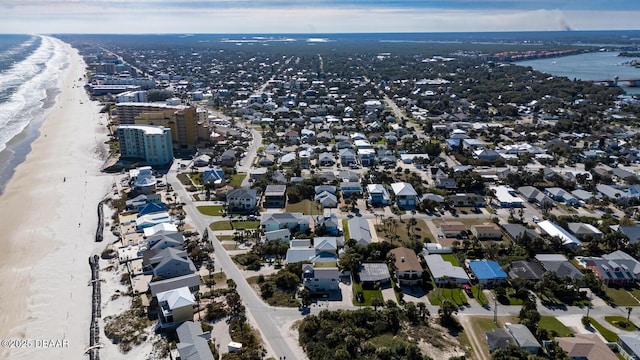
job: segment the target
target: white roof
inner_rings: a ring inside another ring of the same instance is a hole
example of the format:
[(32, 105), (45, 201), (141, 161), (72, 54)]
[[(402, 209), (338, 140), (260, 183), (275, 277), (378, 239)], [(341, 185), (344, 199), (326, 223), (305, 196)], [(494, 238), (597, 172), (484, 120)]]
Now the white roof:
[(563, 245), (568, 246), (572, 246), (581, 247), (583, 242), (581, 242), (567, 231), (561, 227), (554, 223), (548, 220), (544, 220), (546, 221), (539, 222), (538, 225), (542, 230), (550, 236), (555, 237), (559, 237), (561, 240)]
[(495, 191), (496, 197), (501, 203), (507, 203), (514, 204), (518, 203), (523, 204), (524, 200), (518, 197), (512, 195), (511, 193), (516, 191), (512, 188), (507, 186), (490, 186), (489, 188)]
[(441, 255), (437, 254), (432, 255), (426, 255), (425, 258), (426, 263), (434, 278), (437, 279), (446, 277), (456, 279), (462, 279), (467, 280), (469, 279), (467, 274), (463, 268), (458, 266), (454, 266), (449, 262), (444, 260)]
[(153, 235), (157, 232), (160, 231), (177, 232), (177, 226), (173, 224), (169, 223), (161, 223), (151, 227), (145, 228), (144, 231), (144, 236), (148, 238), (149, 237)]
[(188, 287), (182, 287), (180, 288), (171, 290), (159, 293), (156, 296), (159, 303), (167, 302), (169, 309), (174, 309), (183, 307), (188, 306), (192, 306), (195, 302), (195, 298), (191, 293)]
[(391, 186), (393, 191), (396, 196), (417, 196), (417, 193), (411, 184), (403, 182), (399, 182), (397, 183), (392, 183)]
[(142, 131), (146, 134), (149, 135), (162, 135), (164, 132), (165, 128), (161, 126), (147, 125), (121, 125), (118, 128), (130, 129), (134, 129)]

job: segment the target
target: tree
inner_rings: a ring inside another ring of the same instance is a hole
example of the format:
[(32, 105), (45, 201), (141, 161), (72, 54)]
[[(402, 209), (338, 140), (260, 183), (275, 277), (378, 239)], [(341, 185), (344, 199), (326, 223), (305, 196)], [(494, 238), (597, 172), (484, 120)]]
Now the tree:
[(310, 292), (308, 289), (304, 288), (305, 289), (300, 290), (299, 294), (298, 294), (301, 301), (303, 307), (308, 307), (312, 302), (312, 297)]
[(520, 348), (517, 345), (511, 344), (505, 348), (499, 349), (492, 353), (492, 360), (525, 360), (529, 359), (530, 353), (525, 350)]
[(213, 259), (212, 259), (206, 264), (206, 268), (208, 271), (208, 282), (209, 282), (208, 286), (211, 287), (215, 283), (213, 278), (213, 274), (215, 271), (215, 264)]
[(458, 313), (458, 307), (454, 303), (447, 299), (442, 301), (438, 312), (440, 316), (440, 321), (442, 325), (447, 325), (453, 323), (453, 314)]
[(377, 312), (377, 308), (380, 307), (384, 306), (384, 303), (382, 299), (378, 297), (375, 297), (370, 300), (371, 305), (371, 307), (372, 305)]

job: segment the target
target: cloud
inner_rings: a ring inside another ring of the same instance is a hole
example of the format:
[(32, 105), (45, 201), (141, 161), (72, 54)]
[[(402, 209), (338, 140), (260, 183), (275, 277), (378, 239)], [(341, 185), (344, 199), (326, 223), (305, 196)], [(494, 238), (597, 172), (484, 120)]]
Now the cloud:
[[(364, 1), (341, 1), (339, 6), (337, 0), (292, 1), (270, 0), (265, 1), (253, 0), (183, 0), (40, 0), (0, 1), (0, 33), (328, 33), (351, 32), (422, 32), (563, 30), (570, 27), (580, 30), (635, 29), (640, 11), (628, 9), (624, 11), (571, 9), (562, 6), (546, 8), (539, 5), (558, 5), (559, 1), (543, 0), (526, 0), (522, 1), (500, 0), (476, 1), (467, 0), (431, 1), (404, 0)], [(598, 1), (582, 0), (583, 6), (594, 6)], [(1, 11), (2, 7), (12, 6), (11, 11)], [(610, 0), (614, 10), (617, 0)], [(519, 6), (525, 9), (514, 9)]]

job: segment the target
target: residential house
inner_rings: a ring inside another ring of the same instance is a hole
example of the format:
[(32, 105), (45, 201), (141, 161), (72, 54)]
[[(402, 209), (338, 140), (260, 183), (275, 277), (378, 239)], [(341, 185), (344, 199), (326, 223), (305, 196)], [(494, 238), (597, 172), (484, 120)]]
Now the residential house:
[(266, 231), (263, 236), (262, 239), (263, 242), (275, 240), (277, 240), (284, 243), (289, 243), (291, 239), (291, 233), (289, 229), (285, 228), (283, 229), (274, 230), (270, 231)]
[(555, 237), (559, 238), (563, 245), (563, 246), (574, 249), (582, 247), (582, 242), (575, 237), (566, 230), (554, 223), (548, 220), (539, 222), (538, 225), (543, 232), (551, 237)]
[(152, 249), (161, 250), (170, 247), (177, 248), (181, 248), (184, 243), (185, 239), (184, 235), (180, 232), (176, 232), (170, 231), (162, 230), (155, 233), (141, 242), (146, 249)]
[(550, 198), (543, 192), (532, 186), (522, 186), (517, 189), (520, 194), (528, 201), (532, 203), (537, 203), (540, 207), (545, 208), (551, 208), (553, 205), (553, 200)]
[(462, 236), (467, 230), (466, 226), (463, 223), (455, 221), (450, 221), (448, 222), (443, 222), (440, 226), (440, 230), (445, 238), (458, 238)]
[(143, 254), (143, 268), (146, 274), (152, 273), (155, 278), (169, 279), (175, 277), (187, 275), (194, 273), (196, 270), (195, 266), (186, 251), (185, 251), (169, 247), (164, 249), (153, 251), (148, 251)]
[(376, 160), (376, 153), (374, 149), (368, 148), (358, 148), (357, 151), (359, 162), (363, 167), (368, 167), (374, 165)]
[(356, 164), (356, 153), (350, 148), (344, 148), (339, 150), (339, 154), (340, 164), (343, 166), (349, 166), (353, 164)]
[[(449, 175), (439, 168), (438, 168), (432, 176), (433, 179), (436, 187), (439, 188), (452, 189), (456, 188), (456, 186), (455, 179), (449, 176)], [(432, 171), (433, 173), (433, 168)]]
[(508, 186), (491, 186), (489, 187), (494, 193), (497, 200), (501, 208), (507, 208), (524, 207), (524, 202), (521, 198), (514, 196), (515, 190)]
[(226, 195), (227, 209), (231, 212), (252, 212), (255, 210), (257, 203), (256, 197), (257, 195), (256, 189), (242, 188), (237, 189), (229, 190)]
[(512, 241), (517, 241), (524, 236), (528, 236), (531, 240), (541, 237), (538, 233), (531, 229), (525, 227), (519, 224), (502, 224), (501, 226), (504, 231), (507, 235)]
[(349, 218), (348, 223), (349, 235), (350, 239), (354, 239), (357, 243), (365, 246), (371, 243), (372, 239), (371, 231), (369, 226), (369, 222), (365, 219), (361, 217), (354, 217), (350, 219)]
[(290, 242), (290, 246), (287, 250), (286, 259), (286, 263), (293, 263), (305, 261), (306, 262), (316, 255), (316, 251), (311, 245), (311, 239), (292, 239)]
[(149, 290), (152, 296), (155, 296), (159, 293), (180, 288), (182, 287), (186, 287), (193, 293), (197, 292), (200, 288), (201, 280), (202, 282), (200, 275), (196, 273), (185, 275), (168, 279), (152, 281), (149, 282)]
[(302, 269), (302, 274), (303, 286), (309, 290), (313, 294), (334, 292), (335, 291), (340, 291), (339, 284), (340, 273), (337, 267), (323, 267), (317, 268), (310, 264), (303, 264)]
[(172, 223), (173, 220), (168, 212), (164, 211), (165, 212), (154, 213), (143, 215), (135, 219), (135, 225), (137, 231), (143, 231), (145, 228), (152, 227), (159, 224), (166, 223)]
[(167, 211), (167, 207), (164, 203), (158, 202), (160, 203), (150, 203), (143, 206), (139, 208), (138, 212), (138, 216), (141, 216), (149, 214), (155, 214), (165, 212)]
[(557, 187), (544, 188), (545, 194), (554, 200), (557, 201), (563, 202), (570, 205), (576, 206), (580, 204), (579, 200), (575, 198), (572, 194), (565, 190)]
[(468, 284), (469, 278), (465, 270), (459, 266), (454, 266), (451, 262), (444, 260), (440, 254), (433, 254), (424, 256), (428, 268), (437, 286), (452, 284)]
[(622, 285), (635, 283), (636, 277), (631, 268), (625, 264), (621, 262), (620, 263), (614, 260), (608, 260), (600, 258), (585, 258), (582, 260), (585, 267), (590, 270), (607, 285), (611, 284)]
[(268, 208), (284, 208), (286, 203), (286, 185), (267, 185), (264, 195), (263, 207)]
[(394, 193), (394, 199), (395, 203), (400, 209), (409, 210), (415, 209), (417, 204), (417, 193), (411, 184), (403, 182), (399, 182), (397, 183), (392, 183), (391, 186)]
[(498, 240), (502, 238), (502, 232), (500, 228), (497, 224), (491, 222), (489, 223), (484, 223), (480, 225), (475, 225), (471, 226), (471, 232), (478, 240), (496, 239)]
[(568, 276), (575, 280), (581, 280), (583, 276), (582, 272), (575, 267), (564, 255), (560, 254), (539, 254), (534, 257), (542, 264), (542, 266), (548, 271), (554, 272), (560, 278)]
[(618, 337), (618, 345), (620, 352), (625, 359), (636, 360), (640, 360), (640, 334), (619, 334)]
[(172, 223), (163, 223), (148, 227), (143, 229), (143, 237), (148, 238), (160, 231), (176, 232), (178, 231), (176, 225)]
[(275, 164), (275, 157), (272, 155), (268, 154), (263, 157), (259, 159), (258, 164), (261, 166), (266, 167), (273, 166), (271, 165)]
[[(584, 334), (578, 333), (571, 337), (557, 337), (553, 339), (566, 353), (569, 359), (576, 360), (617, 360), (618, 358), (615, 354), (601, 338), (598, 334)], [(549, 343), (545, 342), (545, 346)]]
[(328, 192), (335, 195), (337, 190), (336, 186), (328, 185), (317, 185), (319, 186), (315, 186), (314, 190), (316, 195), (320, 194), (324, 192)]
[(390, 250), (390, 252), (395, 258), (394, 265), (396, 281), (399, 286), (407, 285), (412, 286), (421, 284), (422, 282), (423, 269), (417, 256), (413, 250), (405, 247), (400, 247)]
[(630, 255), (621, 250), (618, 250), (608, 254), (601, 255), (604, 260), (613, 261), (621, 266), (626, 266), (633, 275), (636, 280), (640, 280), (640, 261), (637, 260)]
[(219, 167), (215, 167), (208, 170), (203, 171), (203, 183), (208, 186), (219, 187), (225, 184), (225, 174), (223, 169)]
[(500, 349), (506, 348), (510, 345), (517, 345), (515, 340), (512, 336), (507, 330), (501, 328), (497, 328), (485, 333), (485, 336), (490, 352)]
[(230, 167), (235, 166), (236, 162), (236, 155), (235, 150), (231, 149), (227, 149), (229, 150), (224, 151), (222, 155), (220, 157), (220, 164), (224, 166), (228, 166)]
[(361, 182), (341, 182), (339, 186), (342, 196), (343, 199), (348, 199), (350, 198), (352, 194), (354, 194), (358, 197), (362, 197), (362, 187), (360, 183)]
[(197, 167), (202, 167), (207, 166), (209, 165), (211, 161), (211, 157), (208, 155), (204, 154), (197, 157), (197, 158), (193, 160), (193, 165)]
[(327, 234), (335, 236), (339, 235), (340, 231), (339, 226), (339, 221), (335, 213), (329, 213), (331, 214), (320, 215), (316, 216), (314, 220), (315, 220), (315, 230), (316, 234)]
[(586, 203), (592, 202), (595, 198), (595, 196), (592, 192), (580, 189), (577, 189), (573, 191), (572, 190), (571, 194), (580, 201)]
[(390, 200), (390, 196), (386, 188), (381, 184), (368, 184), (367, 186), (368, 200), (371, 206), (385, 206), (389, 204)]
[(387, 264), (383, 263), (364, 263), (360, 265), (359, 277), (361, 284), (364, 289), (372, 289), (378, 286), (379, 288), (386, 287), (390, 286), (391, 278)]
[(302, 213), (263, 213), (261, 219), (260, 228), (266, 231), (264, 232), (288, 228), (293, 233), (302, 232), (306, 232), (310, 230), (310, 217), (305, 215)]
[(617, 231), (624, 235), (627, 239), (628, 239), (629, 243), (634, 244), (640, 241), (640, 226), (634, 225), (630, 226), (618, 226)]
[(138, 211), (142, 207), (150, 203), (161, 203), (161, 194), (152, 193), (147, 195), (141, 194), (132, 199), (126, 201), (126, 206), (127, 210)]
[(502, 269), (498, 263), (494, 261), (484, 260), (472, 260), (468, 262), (468, 266), (470, 270), (478, 281), (478, 283), (486, 287), (490, 287), (494, 285), (499, 285), (503, 283), (507, 280), (507, 276), (506, 272)]
[(335, 164), (334, 154), (327, 152), (323, 152), (318, 155), (317, 164), (322, 167), (327, 167), (334, 166)]
[(336, 195), (327, 191), (322, 192), (322, 193), (315, 195), (314, 200), (318, 202), (324, 208), (336, 208), (338, 203), (338, 200)]
[(524, 279), (537, 281), (537, 280), (541, 279), (545, 272), (544, 268), (537, 263), (529, 261), (522, 260), (518, 260), (511, 263), (509, 271), (509, 275), (512, 279), (519, 278), (524, 278)]
[(175, 327), (186, 321), (193, 321), (193, 308), (195, 304), (195, 298), (187, 287), (182, 287), (180, 288), (158, 293), (156, 296), (160, 309), (159, 316), (159, 324), (161, 328), (168, 328)]
[(482, 207), (486, 206), (486, 202), (482, 196), (474, 193), (464, 193), (460, 194), (456, 194), (449, 196), (450, 201), (454, 207)]
[(211, 338), (210, 332), (203, 332), (200, 322), (186, 321), (175, 330), (179, 341), (176, 345), (179, 355), (179, 360), (214, 360), (214, 357), (209, 346), (208, 340)]
[(359, 182), (360, 180), (359, 174), (355, 172), (350, 170), (343, 170), (338, 173), (338, 178), (343, 182)]
[(286, 132), (285, 133), (284, 135), (288, 143), (292, 144), (296, 144), (299, 143), (300, 139), (300, 135), (298, 131), (294, 130), (290, 130)]
[(576, 223), (572, 222), (567, 224), (567, 228), (570, 233), (580, 240), (585, 240), (585, 238), (589, 237), (593, 239), (597, 239), (602, 237), (603, 233), (598, 229), (591, 224), (581, 223)]
[(521, 324), (514, 324), (508, 323), (504, 325), (506, 329), (515, 341), (517, 346), (521, 349), (526, 351), (536, 356), (540, 351), (542, 347), (536, 338), (526, 326)]
[[(474, 158), (490, 162), (494, 162), (498, 160), (501, 157), (499, 153), (494, 150), (485, 148), (483, 149), (479, 149), (475, 151), (474, 152)], [(463, 143), (465, 142), (463, 139)]]

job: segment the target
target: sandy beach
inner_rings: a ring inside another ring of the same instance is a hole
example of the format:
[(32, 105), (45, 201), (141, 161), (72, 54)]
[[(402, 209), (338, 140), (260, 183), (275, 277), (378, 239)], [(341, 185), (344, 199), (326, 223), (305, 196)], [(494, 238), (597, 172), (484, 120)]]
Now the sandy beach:
[(99, 104), (90, 101), (83, 87), (85, 64), (76, 51), (68, 46), (70, 64), (64, 73), (61, 92), (54, 107), (40, 128), (40, 136), (32, 144), (32, 150), (23, 163), (19, 165), (0, 199), (0, 255), (0, 288), (4, 289), (0, 302), (0, 339), (25, 339), (23, 343), (13, 344), (3, 341), (0, 355), (1, 359), (42, 359), (82, 358), (87, 347), (91, 314), (91, 287), (87, 285), (90, 279), (89, 256), (102, 250), (106, 244), (93, 242), (97, 223), (96, 204), (111, 190), (112, 178), (99, 172), (102, 161), (99, 149), (104, 150), (106, 115), (99, 113)]

